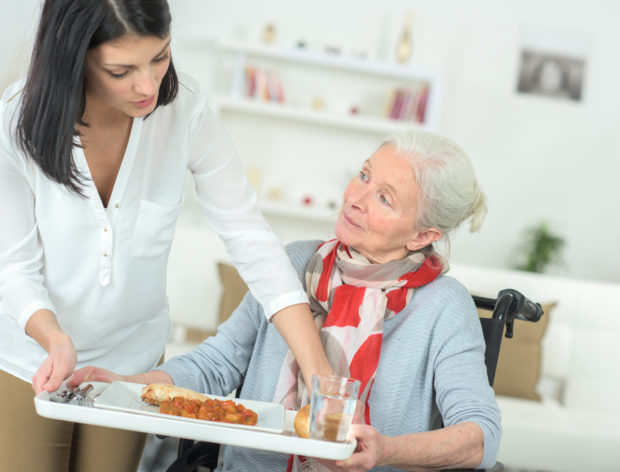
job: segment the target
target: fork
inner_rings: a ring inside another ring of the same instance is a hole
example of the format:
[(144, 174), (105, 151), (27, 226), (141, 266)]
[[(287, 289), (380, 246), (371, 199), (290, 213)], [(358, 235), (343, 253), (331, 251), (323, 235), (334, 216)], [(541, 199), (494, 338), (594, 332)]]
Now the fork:
[(93, 389), (93, 384), (88, 384), (83, 388), (79, 388), (79, 386), (74, 387), (70, 389), (68, 388), (58, 392), (53, 396), (50, 397), (50, 401), (60, 403), (68, 403), (75, 400), (78, 405), (83, 406), (92, 406), (92, 399), (88, 396), (88, 392)]
[(93, 384), (87, 384), (84, 388), (80, 389), (76, 392), (74, 396), (74, 400), (81, 406), (93, 406), (93, 400), (88, 394), (93, 388)]

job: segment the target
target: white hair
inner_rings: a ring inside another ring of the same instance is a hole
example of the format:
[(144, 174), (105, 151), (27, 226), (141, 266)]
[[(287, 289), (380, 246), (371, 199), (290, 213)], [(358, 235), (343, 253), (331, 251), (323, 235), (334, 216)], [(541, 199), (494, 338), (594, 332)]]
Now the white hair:
[(380, 146), (391, 146), (402, 156), (408, 158), (420, 189), (419, 195), (416, 228), (420, 230), (433, 227), (442, 231), (444, 241), (449, 249), (449, 234), (458, 228), (464, 221), (470, 219), (470, 232), (479, 231), (487, 212), (486, 197), (479, 187), (471, 161), (462, 149), (451, 140), (438, 134), (417, 129), (391, 135)]

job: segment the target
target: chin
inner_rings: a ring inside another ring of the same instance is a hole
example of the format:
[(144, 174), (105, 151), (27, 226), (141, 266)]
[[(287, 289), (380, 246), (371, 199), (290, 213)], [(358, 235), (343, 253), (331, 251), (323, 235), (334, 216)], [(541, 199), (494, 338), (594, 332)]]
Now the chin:
[(346, 231), (342, 230), (341, 225), (340, 218), (336, 223), (334, 232), (337, 239), (346, 244), (344, 240), (347, 240), (347, 236)]
[(134, 118), (144, 118), (155, 110), (155, 106), (153, 106), (146, 109), (135, 110), (131, 115)]

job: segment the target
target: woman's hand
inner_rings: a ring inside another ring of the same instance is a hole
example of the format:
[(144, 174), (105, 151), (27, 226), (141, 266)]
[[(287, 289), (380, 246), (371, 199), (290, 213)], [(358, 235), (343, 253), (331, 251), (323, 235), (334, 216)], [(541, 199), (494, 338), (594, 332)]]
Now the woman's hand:
[(62, 381), (69, 377), (75, 368), (77, 361), (77, 355), (73, 344), (70, 338), (62, 332), (58, 332), (55, 336), (50, 336), (50, 341), (48, 347), (48, 356), (36, 372), (32, 380), (32, 385), (36, 396), (43, 391), (54, 391), (60, 388)]
[(362, 424), (352, 424), (350, 431), (350, 436), (355, 437), (357, 441), (357, 447), (351, 457), (345, 460), (335, 461), (329, 461), (321, 459), (313, 459), (326, 466), (331, 470), (335, 472), (364, 472), (374, 467), (383, 463), (385, 451), (385, 441), (386, 437), (379, 433), (376, 429), (371, 426)]

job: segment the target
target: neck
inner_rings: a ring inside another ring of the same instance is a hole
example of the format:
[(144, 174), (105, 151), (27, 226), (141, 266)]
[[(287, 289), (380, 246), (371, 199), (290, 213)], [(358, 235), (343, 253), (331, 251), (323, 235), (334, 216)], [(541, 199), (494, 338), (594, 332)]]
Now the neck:
[(125, 129), (131, 125), (133, 118), (125, 113), (94, 97), (89, 97), (87, 93), (84, 112), (82, 119), (91, 128), (108, 129), (112, 128), (117, 129)]

